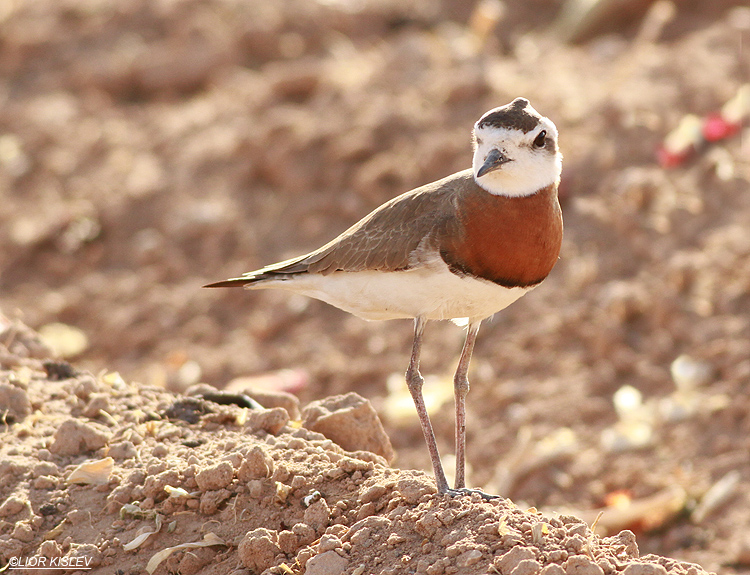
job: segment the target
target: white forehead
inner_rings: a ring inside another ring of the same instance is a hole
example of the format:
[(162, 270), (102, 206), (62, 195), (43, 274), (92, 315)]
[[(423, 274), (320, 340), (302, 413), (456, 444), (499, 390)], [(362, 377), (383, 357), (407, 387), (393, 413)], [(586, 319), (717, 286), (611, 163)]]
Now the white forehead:
[[(503, 127), (488, 124), (475, 128), (474, 151), (472, 165), (476, 181), (481, 187), (493, 194), (513, 197), (529, 195), (551, 184), (559, 182), (562, 165), (562, 156), (555, 145), (551, 149), (547, 146), (538, 149), (531, 143), (542, 130), (546, 131), (546, 137), (556, 142), (559, 133), (553, 122), (545, 117), (539, 117), (537, 126), (528, 132), (512, 127)], [(476, 175), (492, 149), (497, 149), (508, 155), (511, 161), (479, 178)]]
[(510, 142), (517, 143), (524, 142), (534, 137), (543, 130), (547, 131), (547, 136), (557, 140), (558, 132), (554, 123), (546, 117), (540, 117), (539, 122), (537, 127), (529, 132), (525, 133), (521, 130), (516, 128), (508, 128), (489, 125), (479, 126), (481, 119), (475, 126), (475, 137), (483, 141), (483, 143), (496, 142)]

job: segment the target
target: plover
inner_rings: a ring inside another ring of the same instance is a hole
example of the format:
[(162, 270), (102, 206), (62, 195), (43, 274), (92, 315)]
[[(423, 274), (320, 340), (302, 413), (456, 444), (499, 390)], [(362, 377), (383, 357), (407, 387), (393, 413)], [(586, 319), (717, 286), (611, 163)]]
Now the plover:
[[(470, 492), (465, 485), (465, 399), (469, 390), (468, 369), (480, 322), (506, 307), (542, 282), (558, 260), (563, 230), (562, 218), (557, 192), (563, 160), (557, 145), (558, 132), (553, 122), (539, 114), (525, 98), (517, 98), (507, 105), (487, 111), (474, 125), (472, 168), (417, 188), (386, 202), (333, 240), (313, 252), (204, 287), (279, 288), (316, 298), (367, 320), (414, 318), (414, 340), (405, 380), (415, 404), (431, 458), (438, 492), (455, 494)], [(419, 371), (420, 353), (426, 321), (448, 319), (468, 327), (454, 380), (455, 408), (456, 475), (454, 489), (448, 486), (432, 427), (422, 396), (423, 379)]]

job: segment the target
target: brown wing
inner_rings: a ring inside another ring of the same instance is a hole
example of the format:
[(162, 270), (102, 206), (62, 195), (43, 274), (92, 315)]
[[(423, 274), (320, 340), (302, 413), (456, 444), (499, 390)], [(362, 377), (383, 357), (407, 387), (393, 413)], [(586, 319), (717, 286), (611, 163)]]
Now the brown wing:
[(455, 214), (455, 198), (474, 182), (470, 169), (403, 194), (382, 205), (329, 243), (306, 255), (274, 264), (234, 279), (209, 285), (205, 287), (223, 287), (251, 283), (268, 279), (279, 279), (287, 274), (314, 273), (328, 274), (337, 271), (353, 272), (367, 270), (393, 271), (406, 270), (418, 265), (433, 251), (438, 249), (436, 241), (453, 221), (450, 216)]

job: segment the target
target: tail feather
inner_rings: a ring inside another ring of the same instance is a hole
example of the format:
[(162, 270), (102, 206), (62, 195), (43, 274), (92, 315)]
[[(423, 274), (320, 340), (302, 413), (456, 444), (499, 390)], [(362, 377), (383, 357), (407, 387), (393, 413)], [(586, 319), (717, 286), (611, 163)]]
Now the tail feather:
[(307, 272), (301, 271), (290, 272), (284, 271), (270, 270), (265, 268), (254, 272), (249, 272), (240, 277), (225, 280), (211, 283), (203, 286), (205, 288), (234, 287), (243, 287), (262, 282), (272, 280), (287, 280)]
[(288, 274), (282, 274), (270, 272), (251, 272), (242, 276), (208, 284), (203, 286), (205, 288), (232, 287), (242, 287), (272, 279), (287, 279), (291, 276)]
[(257, 280), (241, 277), (216, 282), (208, 284), (201, 286), (204, 288), (233, 287), (242, 287), (250, 283), (252, 283)]
[(289, 279), (296, 275), (307, 273), (308, 265), (304, 262), (310, 254), (279, 262), (254, 271), (248, 272), (239, 277), (212, 283), (202, 286), (206, 288), (229, 287), (243, 287), (252, 284), (269, 280)]

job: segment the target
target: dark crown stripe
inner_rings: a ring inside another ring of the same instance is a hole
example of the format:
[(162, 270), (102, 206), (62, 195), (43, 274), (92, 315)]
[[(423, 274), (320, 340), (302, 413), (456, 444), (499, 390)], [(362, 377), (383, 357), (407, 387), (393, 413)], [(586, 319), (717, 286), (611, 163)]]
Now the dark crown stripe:
[(521, 130), (522, 132), (527, 133), (535, 129), (539, 123), (540, 116), (531, 113), (527, 110), (528, 100), (522, 98), (518, 98), (509, 104), (492, 110), (485, 114), (477, 123), (477, 128), (482, 128), (486, 126)]

